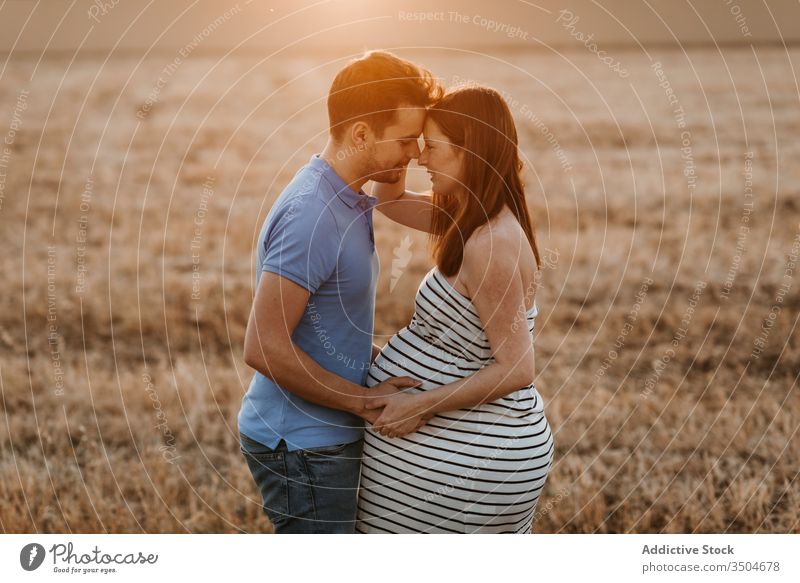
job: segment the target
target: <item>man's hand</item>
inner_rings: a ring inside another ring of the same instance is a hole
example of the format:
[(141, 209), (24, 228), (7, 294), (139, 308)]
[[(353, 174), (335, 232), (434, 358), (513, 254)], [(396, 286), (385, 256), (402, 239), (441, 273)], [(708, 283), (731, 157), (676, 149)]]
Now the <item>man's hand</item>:
[(310, 295), (308, 290), (295, 282), (265, 270), (259, 281), (245, 336), (244, 359), (246, 364), (293, 393), (309, 401), (322, 406), (346, 411), (363, 417), (368, 389), (360, 384), (354, 383), (326, 370), (293, 342), (292, 335), (307, 307)]

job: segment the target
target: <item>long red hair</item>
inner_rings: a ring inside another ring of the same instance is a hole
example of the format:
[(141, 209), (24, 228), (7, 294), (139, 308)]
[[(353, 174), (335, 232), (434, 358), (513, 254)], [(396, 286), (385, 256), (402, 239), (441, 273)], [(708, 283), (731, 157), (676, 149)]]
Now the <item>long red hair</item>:
[(466, 199), (433, 192), (432, 231), (430, 241), (435, 262), (442, 273), (450, 277), (459, 271), (463, 258), (464, 244), (475, 230), (500, 213), (505, 205), (513, 212), (524, 231), (533, 251), (538, 267), (540, 258), (535, 236), (535, 228), (528, 211), (521, 174), (523, 166), (519, 156), (517, 132), (513, 118), (505, 101), (497, 91), (487, 87), (470, 85), (452, 89), (440, 100), (428, 110), (428, 115), (455, 146), (464, 152), (464, 165), (463, 186), (467, 194)]

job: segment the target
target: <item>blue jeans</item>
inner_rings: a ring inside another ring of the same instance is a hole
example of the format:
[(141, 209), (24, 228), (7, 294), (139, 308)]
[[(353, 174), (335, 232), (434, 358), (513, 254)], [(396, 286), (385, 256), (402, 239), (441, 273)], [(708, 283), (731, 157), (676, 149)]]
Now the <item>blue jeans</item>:
[(288, 451), (284, 439), (272, 449), (240, 433), (241, 450), (261, 494), (263, 502), (263, 510), (274, 526), (275, 533), (354, 533), (357, 507), (363, 439), (352, 443)]

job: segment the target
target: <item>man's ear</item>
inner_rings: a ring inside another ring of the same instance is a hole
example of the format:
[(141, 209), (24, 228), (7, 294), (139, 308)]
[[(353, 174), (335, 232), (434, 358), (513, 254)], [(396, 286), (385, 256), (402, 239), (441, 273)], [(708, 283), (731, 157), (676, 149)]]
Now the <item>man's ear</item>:
[(364, 147), (368, 142), (372, 134), (371, 129), (367, 123), (363, 121), (357, 121), (351, 126), (350, 133), (352, 141), (355, 147)]

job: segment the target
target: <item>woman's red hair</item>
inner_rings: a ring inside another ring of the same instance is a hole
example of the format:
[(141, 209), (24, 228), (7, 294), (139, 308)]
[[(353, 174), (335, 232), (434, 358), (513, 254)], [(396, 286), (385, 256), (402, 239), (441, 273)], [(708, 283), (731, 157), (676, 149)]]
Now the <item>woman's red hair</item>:
[(535, 230), (526, 203), (515, 123), (506, 102), (498, 92), (490, 88), (472, 85), (449, 90), (445, 96), (428, 110), (428, 115), (456, 148), (464, 153), (464, 175), (462, 179), (466, 197), (454, 197), (434, 192), (431, 243), (434, 258), (438, 268), (444, 275), (451, 276), (457, 273), (462, 263), (464, 244), (476, 229), (497, 216), (506, 205), (516, 217), (524, 231), (533, 251), (538, 267), (540, 258), (535, 236)]

